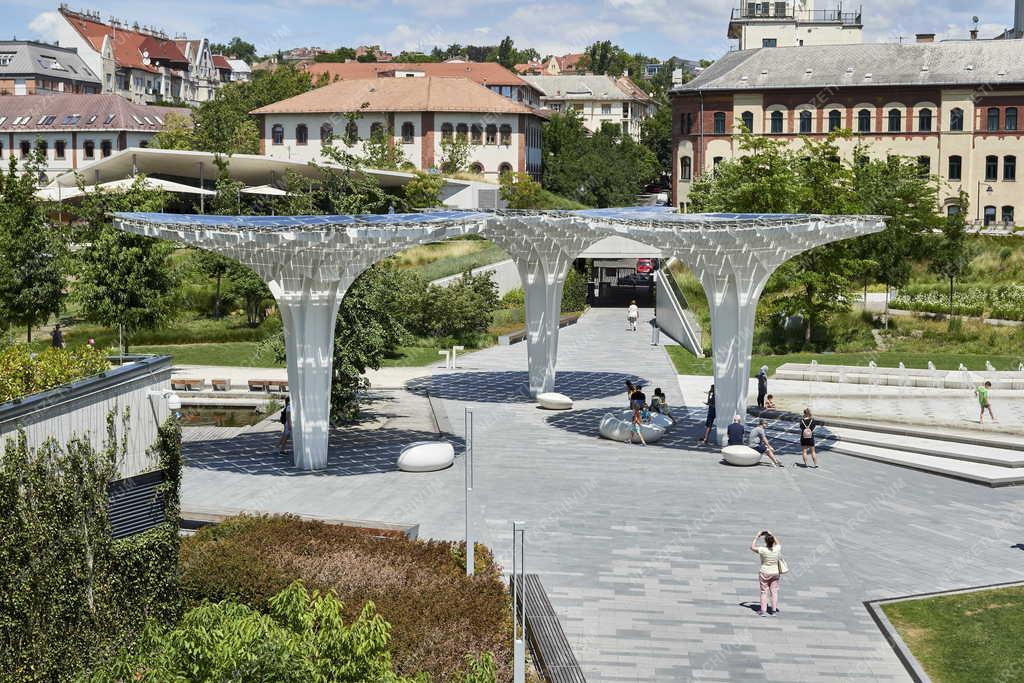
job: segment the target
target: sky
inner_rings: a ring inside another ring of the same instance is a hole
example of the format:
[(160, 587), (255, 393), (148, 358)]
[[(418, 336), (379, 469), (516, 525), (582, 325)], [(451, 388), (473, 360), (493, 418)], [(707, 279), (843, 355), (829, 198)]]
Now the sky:
[[(629, 50), (664, 59), (674, 56), (690, 59), (714, 59), (731, 47), (725, 36), (730, 10), (737, 0), (225, 0), (169, 0), (139, 4), (131, 0), (92, 0), (93, 4), (70, 4), (73, 9), (98, 10), (102, 16), (159, 27), (169, 34), (209, 37), (213, 42), (226, 42), (236, 35), (256, 44), (261, 55), (299, 46), (337, 47), (376, 44), (394, 52), (405, 50), (429, 51), (434, 45), (463, 44), (495, 44), (509, 34), (518, 47), (534, 47), (543, 55), (580, 51), (596, 40), (610, 40)], [(936, 33), (941, 38), (965, 38), (974, 14), (979, 17), (981, 36), (991, 36), (1012, 24), (1013, 0), (864, 0), (863, 9), (866, 42), (912, 41), (915, 33)], [(3, 30), (7, 37), (52, 39), (51, 27), (56, 19), (56, 2), (40, 0), (3, 0)], [(818, 8), (834, 7), (838, 0), (815, 0)], [(859, 3), (845, 2), (848, 11)]]

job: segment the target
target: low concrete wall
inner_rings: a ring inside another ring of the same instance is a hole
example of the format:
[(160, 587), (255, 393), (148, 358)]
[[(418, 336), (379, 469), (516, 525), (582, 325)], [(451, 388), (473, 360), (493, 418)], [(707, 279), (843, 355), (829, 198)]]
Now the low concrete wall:
[[(471, 271), (474, 275), (490, 271), (498, 288), (499, 297), (510, 291), (522, 287), (520, 276), (514, 261), (510, 259), (476, 268)], [(433, 285), (447, 286), (459, 278), (461, 274), (454, 275), (432, 281)]]
[[(126, 408), (129, 412), (126, 452), (118, 466), (119, 476), (130, 477), (157, 469), (158, 461), (146, 453), (156, 439), (158, 427), (169, 416), (166, 401), (161, 398), (150, 399), (149, 393), (168, 391), (171, 372), (171, 359), (167, 356), (139, 357), (133, 362), (114, 368), (104, 373), (0, 405), (0, 454), (5, 449), (7, 439), (14, 437), (19, 429), (24, 429), (30, 446), (38, 447), (51, 437), (63, 445), (74, 436), (87, 437), (95, 448), (102, 448), (106, 437), (106, 417), (113, 409), (119, 416)], [(124, 437), (119, 417), (117, 423), (119, 441)]]

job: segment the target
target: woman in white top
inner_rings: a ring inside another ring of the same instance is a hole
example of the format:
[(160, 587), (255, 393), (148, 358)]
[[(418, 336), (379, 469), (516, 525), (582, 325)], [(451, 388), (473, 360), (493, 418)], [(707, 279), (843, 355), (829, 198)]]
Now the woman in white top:
[(627, 322), (633, 332), (637, 331), (637, 324), (639, 316), (639, 309), (634, 299), (629, 305), (627, 313)]
[[(759, 616), (767, 616), (766, 608), (769, 593), (771, 597), (771, 614), (778, 615), (778, 592), (780, 576), (779, 563), (781, 555), (781, 545), (776, 537), (767, 530), (762, 530), (753, 539), (750, 547), (751, 551), (758, 554), (761, 562), (759, 571), (760, 605)], [(765, 542), (765, 546), (757, 546), (758, 540), (763, 537)]]

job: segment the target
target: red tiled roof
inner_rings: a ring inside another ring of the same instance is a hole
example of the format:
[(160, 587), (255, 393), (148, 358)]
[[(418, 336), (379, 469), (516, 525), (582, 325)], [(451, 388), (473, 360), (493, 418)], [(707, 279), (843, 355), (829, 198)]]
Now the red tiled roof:
[(130, 29), (117, 28), (61, 8), (60, 13), (98, 53), (102, 50), (104, 38), (110, 36), (115, 61), (120, 66), (143, 70), (154, 73), (158, 73), (157, 69), (144, 63), (141, 48), (142, 44), (153, 37)]
[(399, 62), (383, 63), (346, 62), (342, 63), (314, 63), (305, 68), (311, 75), (314, 83), (321, 74), (327, 74), (331, 81), (394, 76), (394, 71), (417, 71), (431, 77), (450, 77), (465, 78), (483, 85), (530, 85), (516, 75), (499, 64), (490, 62), (398, 63)]
[(187, 59), (184, 54), (180, 51), (174, 41), (159, 38), (152, 36), (144, 36), (144, 40), (140, 42), (139, 49), (142, 55), (147, 56), (151, 60), (164, 60), (176, 63), (187, 64)]
[(231, 66), (226, 56), (220, 55), (212, 55), (213, 64), (215, 68), (222, 70), (226, 70), (231, 71)]

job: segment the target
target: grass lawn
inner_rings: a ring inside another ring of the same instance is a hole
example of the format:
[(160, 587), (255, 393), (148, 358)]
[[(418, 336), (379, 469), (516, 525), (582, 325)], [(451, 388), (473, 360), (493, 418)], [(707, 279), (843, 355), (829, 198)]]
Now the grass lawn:
[(397, 354), (393, 356), (386, 358), (381, 363), (382, 367), (419, 367), (429, 365), (433, 363), (443, 361), (443, 357), (438, 353), (441, 349), (440, 347), (416, 346), (400, 346), (397, 350)]
[[(866, 366), (873, 359), (879, 367), (897, 367), (902, 360), (907, 368), (925, 369), (931, 360), (939, 370), (957, 370), (961, 362), (971, 370), (984, 371), (986, 361), (990, 361), (997, 370), (1016, 370), (1019, 363), (1024, 362), (1024, 354), (1018, 356), (1000, 355), (981, 355), (946, 353), (924, 353), (916, 354), (896, 352), (859, 352), (855, 353), (795, 353), (780, 355), (753, 355), (750, 369), (752, 378), (762, 365), (767, 365), (771, 374), (783, 363), (809, 363), (813, 358), (820, 364)], [(698, 358), (681, 346), (667, 346), (667, 350), (679, 374), (690, 375), (712, 375), (712, 363), (710, 358)]]
[(272, 355), (261, 352), (260, 342), (213, 342), (211, 343), (163, 345), (146, 345), (132, 346), (129, 352), (136, 353), (171, 355), (175, 364), (247, 367), (284, 367), (284, 363), (276, 363)]
[(509, 258), (508, 254), (498, 246), (485, 240), (455, 239), (441, 242), (415, 246), (396, 254), (393, 258), (398, 267), (415, 271), (425, 279), (432, 280), (461, 273), (477, 267), (501, 261)]
[(885, 604), (883, 610), (931, 679), (937, 683), (975, 683), (985, 681), (1024, 681), (1024, 663), (1021, 659), (1021, 643), (1024, 636), (1024, 586), (1012, 587)]

